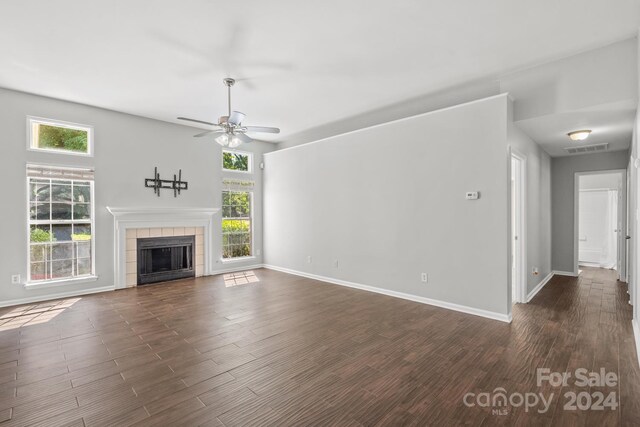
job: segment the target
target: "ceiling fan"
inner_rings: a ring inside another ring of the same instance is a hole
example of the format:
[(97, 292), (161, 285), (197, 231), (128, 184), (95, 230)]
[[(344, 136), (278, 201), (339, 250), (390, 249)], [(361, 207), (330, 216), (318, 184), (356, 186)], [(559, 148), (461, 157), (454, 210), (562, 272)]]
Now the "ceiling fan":
[(233, 148), (237, 147), (242, 143), (248, 143), (254, 140), (245, 134), (248, 132), (279, 133), (280, 129), (275, 127), (253, 126), (243, 126), (242, 122), (246, 116), (244, 113), (231, 110), (231, 87), (235, 84), (235, 80), (231, 78), (226, 78), (222, 80), (227, 87), (228, 97), (228, 115), (220, 117), (217, 123), (182, 117), (176, 119), (214, 126), (214, 129), (194, 135), (194, 137), (203, 137), (212, 134), (216, 135), (215, 140), (220, 146)]

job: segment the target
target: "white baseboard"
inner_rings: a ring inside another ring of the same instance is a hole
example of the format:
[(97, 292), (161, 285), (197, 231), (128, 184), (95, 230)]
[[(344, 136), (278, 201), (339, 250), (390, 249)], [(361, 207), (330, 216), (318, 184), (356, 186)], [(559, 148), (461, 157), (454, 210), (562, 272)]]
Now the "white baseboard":
[(579, 261), (579, 266), (591, 267), (598, 268), (605, 268), (605, 266), (599, 263), (595, 263), (589, 262)]
[(269, 269), (299, 276), (334, 284), (362, 290), (421, 303), (464, 313), (483, 317), (504, 322), (510, 323), (512, 319), (511, 314), (503, 314), (452, 303), (404, 293), (338, 279), (308, 273), (267, 264), (262, 267)]
[(106, 286), (104, 287), (100, 287), (80, 290), (63, 292), (43, 295), (11, 300), (0, 301), (0, 307), (5, 307), (14, 306), (39, 302), (59, 299), (71, 297), (80, 297), (84, 295), (110, 291), (114, 291), (116, 289), (112, 286)]
[(526, 300), (527, 303), (530, 302), (537, 293), (553, 278), (554, 274), (554, 272), (550, 272), (546, 277), (542, 279), (536, 287), (527, 295)]
[(638, 322), (634, 319), (633, 318), (632, 323), (635, 341), (636, 350), (639, 366), (640, 364), (640, 325), (638, 325)]
[(555, 275), (558, 275), (574, 277), (578, 277), (578, 274), (574, 272), (562, 271), (555, 270), (551, 272)]

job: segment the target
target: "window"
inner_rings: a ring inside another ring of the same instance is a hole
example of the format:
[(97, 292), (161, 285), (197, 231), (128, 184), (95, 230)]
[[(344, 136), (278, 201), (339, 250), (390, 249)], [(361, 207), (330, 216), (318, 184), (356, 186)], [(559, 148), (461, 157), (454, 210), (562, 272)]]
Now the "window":
[(240, 172), (252, 172), (252, 167), (251, 163), (252, 158), (251, 153), (240, 152), (223, 150), (222, 155), (223, 166), (223, 170), (229, 171)]
[(252, 215), (251, 211), (252, 193), (245, 191), (237, 191), (223, 190), (222, 215), (223, 259), (229, 259), (250, 256), (252, 255), (252, 226), (251, 221)]
[(33, 150), (64, 153), (68, 154), (83, 155), (92, 155), (92, 127), (70, 123), (32, 117), (28, 117), (29, 135), (29, 148)]
[(29, 282), (40, 282), (64, 280), (94, 275), (93, 202), (93, 171), (84, 169), (57, 168), (34, 165), (27, 165), (27, 173), (29, 200), (28, 212), (29, 218)]

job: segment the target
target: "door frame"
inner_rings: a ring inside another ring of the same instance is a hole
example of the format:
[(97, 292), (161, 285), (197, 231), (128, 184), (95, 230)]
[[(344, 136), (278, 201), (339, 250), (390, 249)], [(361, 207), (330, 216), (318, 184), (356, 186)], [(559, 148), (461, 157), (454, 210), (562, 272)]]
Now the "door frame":
[(509, 229), (510, 243), (510, 261), (517, 257), (512, 254), (515, 248), (513, 244), (514, 240), (512, 218), (516, 216), (520, 217), (518, 238), (519, 256), (516, 261), (519, 265), (517, 275), (520, 283), (513, 284), (513, 267), (511, 264), (510, 275), (510, 290), (515, 288), (515, 294), (511, 296), (511, 305), (515, 303), (526, 303), (527, 297), (527, 200), (526, 194), (527, 184), (527, 156), (516, 149), (512, 147), (510, 151), (509, 162), (509, 197), (511, 202), (511, 194), (513, 194), (512, 182), (511, 177), (513, 173), (512, 168), (512, 160), (516, 160), (520, 163), (519, 180), (516, 178), (516, 192), (517, 199), (515, 200), (516, 208), (516, 213), (512, 210), (513, 203), (509, 203), (509, 221), (510, 225)]
[(617, 239), (617, 267), (617, 271), (619, 280), (626, 281), (626, 241), (627, 225), (626, 220), (627, 174), (627, 169), (610, 169), (606, 170), (576, 172), (574, 175), (574, 247), (573, 251), (574, 259), (574, 275), (578, 277), (579, 273), (579, 217), (580, 177), (588, 175), (611, 174), (619, 173), (622, 175), (621, 184), (621, 188), (618, 194), (618, 217), (617, 221), (619, 228)]

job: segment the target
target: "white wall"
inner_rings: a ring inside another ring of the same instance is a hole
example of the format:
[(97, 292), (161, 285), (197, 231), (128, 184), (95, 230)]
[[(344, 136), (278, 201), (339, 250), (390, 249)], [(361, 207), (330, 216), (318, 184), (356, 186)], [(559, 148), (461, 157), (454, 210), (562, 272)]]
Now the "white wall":
[[(269, 265), (461, 305), (504, 315), (509, 312), (508, 291), (507, 96), (502, 95), (389, 123), (270, 153), (265, 155), (264, 206), (265, 262)], [(464, 193), (471, 190), (481, 191), (481, 198), (476, 201), (465, 201)], [(428, 284), (420, 282), (421, 271), (429, 274)]]
[[(113, 218), (106, 210), (106, 206), (127, 207), (220, 207), (222, 183), (221, 160), (221, 148), (211, 140), (195, 139), (191, 136), (201, 130), (34, 95), (0, 89), (0, 127), (2, 134), (0, 144), (0, 171), (4, 185), (2, 205), (0, 212), (0, 235), (2, 239), (0, 262), (0, 305), (31, 299), (66, 294), (81, 293), (87, 289), (113, 286)], [(27, 256), (26, 178), (25, 167), (27, 162), (67, 165), (82, 165), (95, 167), (96, 247), (96, 271), (99, 281), (80, 285), (60, 285), (53, 288), (34, 290), (11, 284), (10, 276), (17, 273), (26, 278)], [(95, 132), (95, 156), (91, 158), (27, 151), (26, 115), (31, 115), (91, 125)], [(151, 177), (156, 165), (162, 177), (168, 177), (182, 168), (183, 177), (189, 184), (189, 189), (176, 198), (167, 191), (158, 198), (150, 188), (144, 188), (144, 178)], [(261, 182), (262, 175), (260, 169), (256, 168), (255, 216), (255, 249), (262, 249), (261, 209), (262, 205)], [(271, 149), (270, 144), (255, 142), (243, 149), (255, 152), (255, 163), (262, 161), (262, 153)], [(221, 233), (217, 232), (210, 236), (216, 260), (221, 257)], [(231, 267), (217, 262), (213, 267), (218, 270)], [(248, 264), (262, 263), (260, 255)]]
[[(527, 279), (527, 294), (534, 290), (537, 285), (551, 273), (551, 158), (546, 152), (513, 123), (513, 104), (509, 102), (508, 143), (515, 151), (526, 157), (526, 245), (527, 263), (526, 267)], [(533, 274), (534, 267), (538, 269), (538, 275)]]

